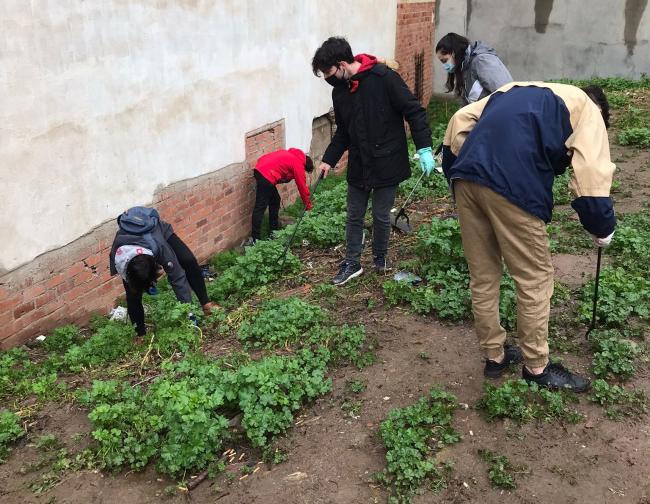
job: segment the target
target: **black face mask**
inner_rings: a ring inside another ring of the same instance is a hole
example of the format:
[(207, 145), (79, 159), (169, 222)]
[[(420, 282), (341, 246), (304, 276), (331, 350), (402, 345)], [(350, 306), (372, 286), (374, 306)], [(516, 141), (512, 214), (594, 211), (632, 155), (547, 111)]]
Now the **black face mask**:
[[(325, 79), (326, 82), (332, 86), (335, 87), (346, 85), (347, 85), (347, 81), (336, 76), (336, 71), (335, 73)], [(337, 71), (338, 73), (338, 68)]]
[(337, 77), (333, 75), (324, 79), (329, 84), (334, 87), (342, 86), (346, 84), (346, 81)]

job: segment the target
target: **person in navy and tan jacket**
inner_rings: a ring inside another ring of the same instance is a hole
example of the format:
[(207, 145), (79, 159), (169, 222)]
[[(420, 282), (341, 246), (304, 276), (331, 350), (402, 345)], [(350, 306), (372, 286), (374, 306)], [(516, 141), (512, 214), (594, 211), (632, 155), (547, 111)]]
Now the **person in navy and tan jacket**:
[[(505, 85), (489, 96), (460, 109), (449, 122), (443, 143), (443, 170), (452, 187), (457, 207), (463, 245), (470, 272), (472, 303), (475, 327), (486, 362), (484, 374), (489, 377), (499, 377), (509, 364), (524, 361), (522, 373), (524, 379), (551, 388), (568, 388), (580, 393), (590, 387), (589, 381), (571, 372), (559, 364), (549, 363), (547, 336), (554, 277), (546, 225), (551, 219), (553, 204), (552, 188), (555, 177), (572, 165), (570, 188), (575, 197), (572, 203), (584, 228), (593, 236), (596, 246), (602, 247), (610, 244), (616, 224), (610, 190), (615, 166), (611, 161), (607, 134), (609, 107), (604, 93), (596, 85), (581, 89), (570, 85), (535, 82), (513, 82)], [(517, 286), (517, 329), (521, 348), (505, 346), (506, 333), (499, 321), (499, 287), (502, 274), (502, 257)]]

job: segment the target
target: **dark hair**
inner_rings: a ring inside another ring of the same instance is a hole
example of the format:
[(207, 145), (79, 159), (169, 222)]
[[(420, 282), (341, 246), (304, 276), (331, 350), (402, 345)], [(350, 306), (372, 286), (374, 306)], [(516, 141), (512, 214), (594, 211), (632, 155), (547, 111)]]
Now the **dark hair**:
[(305, 161), (305, 171), (308, 173), (312, 173), (314, 169), (314, 166), (313, 161), (311, 157), (307, 155)]
[(319, 72), (324, 73), (330, 70), (332, 66), (338, 66), (340, 61), (344, 61), (348, 63), (354, 63), (354, 58), (351, 47), (346, 39), (342, 37), (330, 37), (317, 49), (312, 60), (312, 70), (315, 76), (319, 76)]
[(608, 101), (603, 89), (599, 86), (593, 85), (588, 86), (581, 88), (589, 97), (593, 102), (599, 106), (606, 128), (609, 128), (610, 109)]
[(126, 271), (127, 283), (130, 289), (134, 292), (141, 292), (149, 288), (149, 287), (156, 279), (156, 273), (157, 267), (154, 257), (146, 254), (138, 254), (129, 261)]
[(448, 74), (446, 85), (447, 92), (452, 92), (454, 89), (459, 97), (464, 94), (465, 88), (464, 80), (462, 77), (461, 68), (464, 61), (465, 55), (469, 42), (467, 38), (455, 33), (451, 32), (442, 37), (438, 42), (435, 49), (435, 53), (440, 52), (445, 55), (449, 54), (453, 55), (455, 63), (455, 69), (453, 73)]

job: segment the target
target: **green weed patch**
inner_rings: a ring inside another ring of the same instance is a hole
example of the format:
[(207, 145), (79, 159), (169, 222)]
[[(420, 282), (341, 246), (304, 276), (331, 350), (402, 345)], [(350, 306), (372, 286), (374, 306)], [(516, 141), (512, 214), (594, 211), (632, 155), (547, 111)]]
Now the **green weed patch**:
[(17, 414), (7, 411), (0, 411), (0, 463), (4, 463), (10, 451), (9, 446), (16, 440), (23, 436), (25, 432), (20, 423), (20, 418)]
[(509, 380), (498, 386), (485, 382), (484, 387), (484, 393), (477, 406), (483, 411), (487, 420), (492, 420), (498, 418), (509, 418), (520, 423), (525, 423), (533, 420), (556, 421), (566, 421), (570, 423), (576, 423), (582, 420), (582, 415), (569, 407), (569, 403), (575, 399), (568, 392), (552, 391), (539, 387), (534, 383), (530, 383), (521, 380)]
[(638, 416), (647, 412), (648, 403), (645, 394), (641, 391), (629, 391), (618, 385), (611, 385), (602, 379), (597, 379), (592, 384), (592, 392), (589, 399), (605, 408), (606, 415), (613, 420), (620, 420), (626, 416)]
[(484, 449), (478, 449), (479, 456), (488, 464), (488, 479), (493, 487), (506, 490), (513, 490), (517, 488), (517, 484), (516, 479), (517, 475), (525, 471), (525, 466), (520, 466), (512, 464), (506, 456), (500, 455), (490, 450)]
[(650, 148), (650, 127), (632, 127), (622, 130), (618, 135), (618, 144), (626, 146), (637, 146), (643, 148)]
[(223, 273), (207, 285), (208, 294), (212, 300), (221, 303), (229, 303), (233, 304), (247, 296), (257, 288), (277, 280), (284, 275), (297, 272), (300, 268), (300, 260), (288, 250), (284, 264), (280, 259), (285, 246), (279, 240), (274, 241), (259, 241), (253, 246), (247, 247), (244, 255), (236, 257), (233, 265), (225, 269)]
[(390, 503), (409, 503), (414, 495), (426, 484), (434, 490), (444, 488), (450, 466), (436, 461), (435, 455), (443, 446), (459, 442), (460, 434), (454, 430), (451, 424), (454, 412), (457, 408), (457, 402), (454, 396), (440, 389), (432, 389), (427, 397), (420, 398), (413, 406), (393, 409), (380, 425), (380, 436), (386, 449), (386, 469), (378, 475), (378, 479), (391, 490)]
[(592, 364), (592, 372), (597, 376), (601, 378), (605, 378), (609, 376), (615, 376), (624, 379), (630, 378), (635, 372), (633, 361), (642, 351), (637, 344), (624, 338), (620, 332), (613, 330), (606, 331), (594, 331), (590, 336), (594, 354)]

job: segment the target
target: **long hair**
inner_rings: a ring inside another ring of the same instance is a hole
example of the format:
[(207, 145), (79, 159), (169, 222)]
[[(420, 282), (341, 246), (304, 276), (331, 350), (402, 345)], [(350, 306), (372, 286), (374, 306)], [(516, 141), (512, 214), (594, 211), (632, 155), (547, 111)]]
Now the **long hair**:
[(610, 118), (610, 107), (606, 96), (603, 90), (600, 86), (592, 85), (581, 88), (589, 97), (600, 109), (606, 128), (609, 128), (610, 124), (609, 120)]
[(452, 55), (455, 62), (455, 69), (453, 73), (448, 74), (446, 85), (447, 92), (451, 92), (455, 90), (456, 94), (460, 97), (465, 91), (465, 85), (462, 76), (461, 68), (465, 58), (465, 54), (470, 41), (467, 38), (455, 33), (451, 32), (442, 37), (438, 42), (435, 49), (435, 53), (441, 52), (444, 55)]

